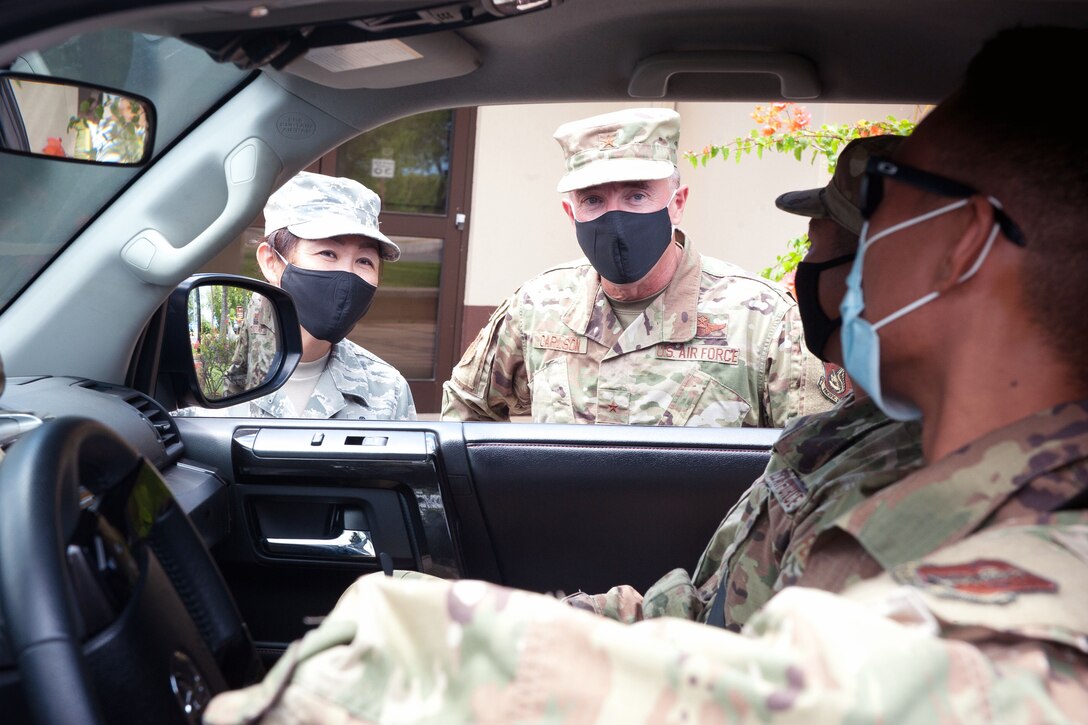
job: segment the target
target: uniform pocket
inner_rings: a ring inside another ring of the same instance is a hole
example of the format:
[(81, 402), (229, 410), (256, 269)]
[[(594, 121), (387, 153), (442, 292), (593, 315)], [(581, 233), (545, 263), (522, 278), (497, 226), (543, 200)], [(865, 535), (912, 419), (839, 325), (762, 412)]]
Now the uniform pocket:
[(573, 403), (567, 365), (568, 355), (557, 355), (546, 361), (534, 374), (530, 383), (532, 402), (532, 415), (534, 422), (555, 423), (575, 423), (576, 419), (573, 410)]
[(685, 378), (675, 393), (659, 423), (661, 425), (700, 427), (738, 427), (744, 424), (752, 407), (742, 396), (701, 370), (693, 370)]

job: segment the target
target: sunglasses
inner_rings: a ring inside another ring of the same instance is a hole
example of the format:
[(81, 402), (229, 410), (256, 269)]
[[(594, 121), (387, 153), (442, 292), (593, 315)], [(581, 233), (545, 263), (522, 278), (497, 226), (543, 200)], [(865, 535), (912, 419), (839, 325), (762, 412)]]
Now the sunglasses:
[[(982, 193), (973, 187), (944, 177), (895, 162), (883, 157), (874, 156), (869, 159), (861, 184), (859, 199), (861, 212), (864, 219), (870, 219), (882, 200), (884, 192), (884, 178), (890, 178), (930, 193), (953, 198), (966, 198)], [(1012, 243), (1022, 247), (1026, 246), (1026, 239), (1018, 226), (1004, 211), (997, 200), (986, 196), (994, 210), (995, 220), (1003, 233)]]

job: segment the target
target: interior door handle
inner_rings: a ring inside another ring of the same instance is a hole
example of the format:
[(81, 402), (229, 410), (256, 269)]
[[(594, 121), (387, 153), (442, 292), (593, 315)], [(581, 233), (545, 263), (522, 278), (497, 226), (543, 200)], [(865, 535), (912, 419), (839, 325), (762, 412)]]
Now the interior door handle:
[(353, 530), (346, 529), (333, 539), (277, 538), (266, 538), (263, 543), (266, 550), (271, 553), (325, 558), (346, 559), (375, 559), (375, 549), (369, 531)]

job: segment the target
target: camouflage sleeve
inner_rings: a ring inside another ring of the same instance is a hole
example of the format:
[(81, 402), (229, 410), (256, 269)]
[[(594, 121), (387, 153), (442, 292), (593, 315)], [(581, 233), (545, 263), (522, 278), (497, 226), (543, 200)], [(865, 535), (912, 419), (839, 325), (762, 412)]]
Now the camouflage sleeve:
[(396, 406), (393, 420), (402, 420), (413, 421), (417, 419), (417, 414), (412, 393), (406, 380), (403, 376), (399, 376), (396, 394)]
[(443, 384), (442, 420), (465, 421), (491, 420), (506, 421), (513, 415), (528, 414), (532, 408), (524, 362), (522, 332), (517, 318), (516, 295), (501, 303), (452, 372), (451, 379)]
[(762, 404), (762, 424), (766, 427), (783, 428), (791, 419), (823, 411), (832, 407), (834, 402), (820, 391), (819, 383), (824, 372), (823, 363), (804, 346), (802, 323), (795, 303), (790, 303), (770, 347), (767, 359), (767, 373)]
[(637, 590), (627, 585), (622, 585), (611, 588), (608, 592), (601, 594), (590, 594), (583, 592), (577, 592), (566, 597), (562, 601), (567, 604), (578, 609), (589, 611), (601, 616), (621, 622), (632, 623), (643, 619), (643, 597)]
[(669, 617), (626, 625), (568, 607), (551, 598), (474, 581), (451, 582), (423, 578), (401, 581), (377, 574), (358, 579), (319, 628), (294, 644), (261, 684), (215, 697), (203, 720), (209, 725), (257, 721), (272, 722), (518, 722), (522, 723), (641, 722), (1055, 722), (1080, 719), (1088, 709), (1088, 669), (1083, 653), (1066, 654), (1039, 640), (992, 641), (982, 645), (937, 636), (924, 624), (830, 593), (797, 587), (782, 592), (739, 634)]

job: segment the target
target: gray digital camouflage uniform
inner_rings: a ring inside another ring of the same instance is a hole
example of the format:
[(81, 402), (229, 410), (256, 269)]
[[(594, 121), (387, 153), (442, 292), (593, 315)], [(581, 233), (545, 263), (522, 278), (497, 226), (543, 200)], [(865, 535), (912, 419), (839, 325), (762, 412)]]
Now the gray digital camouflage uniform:
[(736, 633), (669, 616), (625, 624), (567, 606), (549, 597), (472, 581), (452, 582), (416, 575), (405, 581), (373, 574), (356, 581), (319, 628), (294, 645), (261, 684), (214, 698), (204, 720), (210, 724), (261, 722), (443, 723), (734, 722), (1078, 722), (1088, 710), (1088, 517), (1082, 503), (1088, 482), (1088, 401), (1056, 406), (989, 434), (932, 465), (870, 493), (846, 510), (831, 508), (812, 521), (823, 533), (809, 538), (810, 558), (796, 585), (780, 592)]
[(739, 500), (714, 533), (692, 576), (684, 569), (674, 569), (651, 586), (644, 596), (630, 586), (618, 586), (603, 594), (577, 593), (566, 598), (568, 603), (626, 623), (659, 616), (672, 616), (704, 622), (725, 578), (724, 624), (737, 630), (777, 592), (796, 581), (806, 563), (810, 547), (803, 539), (822, 530), (836, 519), (829, 512), (844, 511), (874, 491), (889, 485), (923, 465), (919, 423), (890, 421), (867, 397), (859, 400), (851, 396), (831, 410), (793, 421), (774, 445), (766, 471)]
[(406, 380), (395, 368), (360, 346), (348, 340), (343, 340), (333, 346), (327, 367), (322, 373), (304, 411), (296, 411), (288, 397), (282, 390), (247, 403), (250, 417), (302, 418), (386, 420), (416, 420), (416, 412), (412, 395)]
[(834, 400), (819, 389), (824, 366), (804, 348), (797, 306), (782, 287), (720, 260), (700, 255), (678, 229), (686, 253), (671, 283), (630, 326), (623, 330), (601, 287), (599, 276), (585, 259), (555, 268), (528, 282), (497, 309), (444, 385), (442, 416), (444, 420), (508, 420), (511, 415), (531, 414), (535, 422), (695, 426), (748, 426), (781, 427), (791, 418), (828, 409)]

